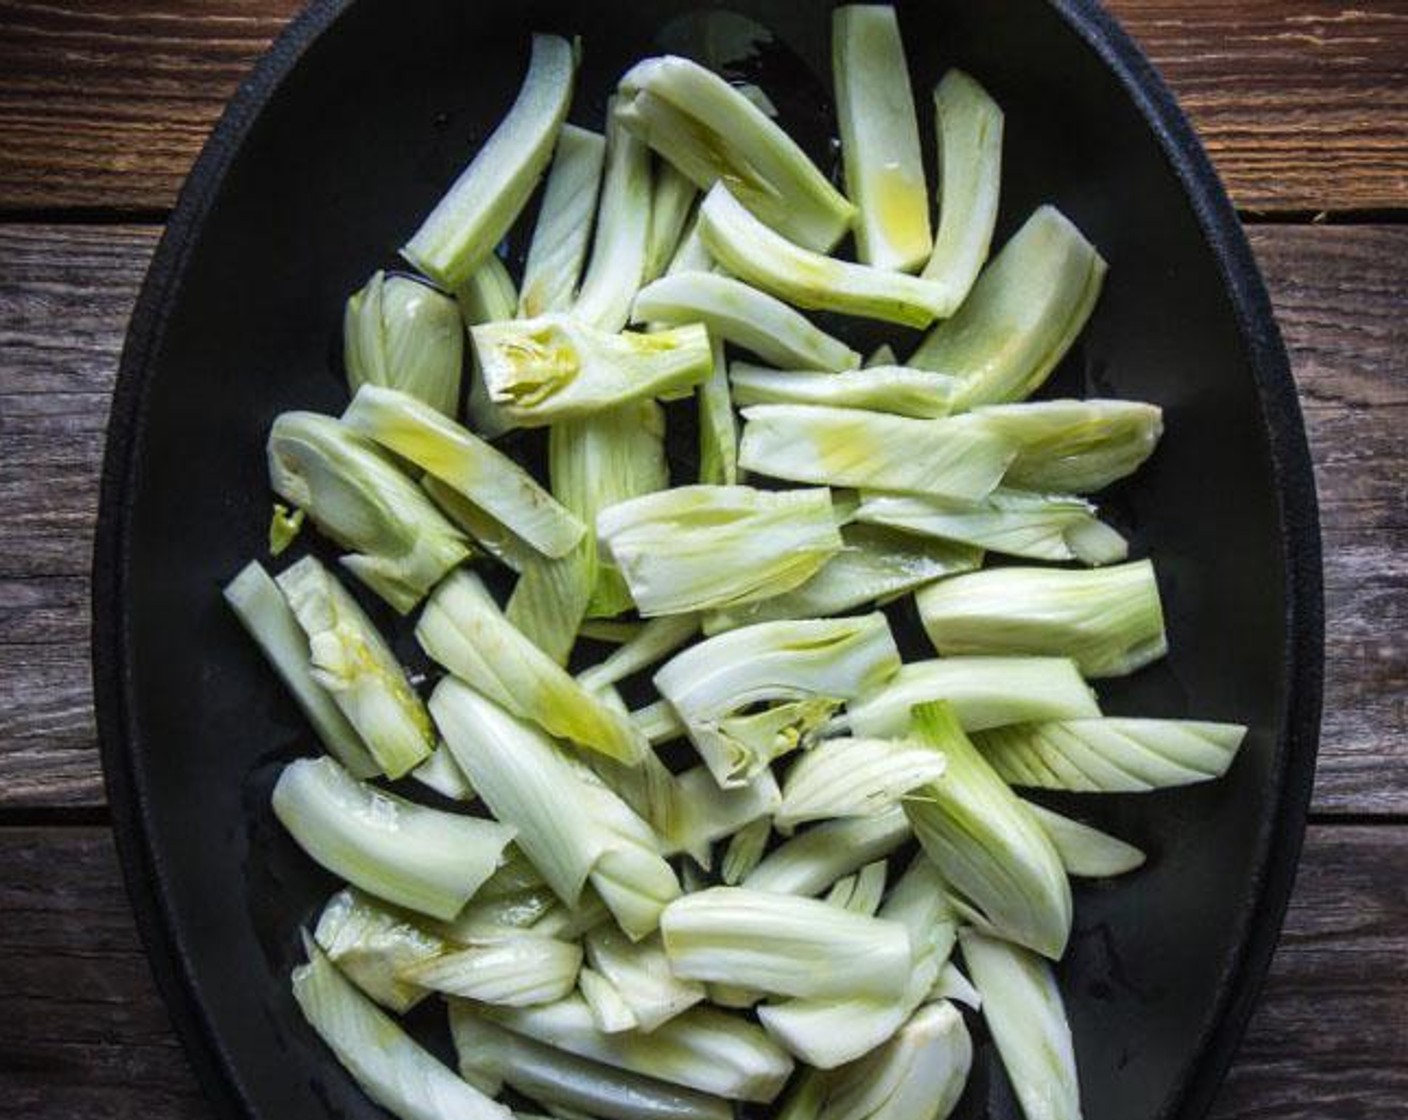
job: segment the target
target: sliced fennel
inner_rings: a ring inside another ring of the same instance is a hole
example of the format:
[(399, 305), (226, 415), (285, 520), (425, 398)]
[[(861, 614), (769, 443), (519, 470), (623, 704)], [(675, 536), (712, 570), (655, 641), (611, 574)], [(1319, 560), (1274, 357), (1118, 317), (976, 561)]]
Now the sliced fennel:
[(544, 490), (523, 468), (485, 441), (411, 397), (392, 389), (365, 385), (343, 415), (343, 423), (443, 481), (543, 555), (555, 557), (564, 555), (584, 536), (584, 526)]
[(963, 1005), (975, 1011), (981, 1010), (982, 1002), (980, 995), (967, 978), (951, 960), (944, 966), (929, 994), (929, 1000), (945, 999)]
[(929, 746), (904, 740), (836, 738), (822, 741), (798, 759), (786, 776), (782, 792), (782, 802), (774, 816), (775, 827), (786, 836), (799, 824), (834, 817), (876, 816), (908, 794), (942, 777), (946, 765), (943, 756)]
[(697, 193), (696, 185), (685, 175), (669, 163), (661, 162), (656, 166), (650, 209), (651, 216), (644, 272), (641, 283), (647, 284), (664, 274), (675, 254), (689, 224)]
[(698, 227), (698, 212), (697, 206), (665, 271), (665, 275), (671, 276), (687, 272), (720, 272), (705, 248)]
[(872, 917), (879, 908), (885, 889), (887, 877), (887, 864), (881, 860), (866, 865), (853, 875), (848, 876), (834, 884), (823, 900), (827, 904), (850, 912)]
[(1003, 481), (1009, 486), (1081, 494), (1095, 492), (1135, 472), (1152, 455), (1163, 432), (1161, 408), (1141, 402), (1089, 399), (1044, 401), (989, 406), (974, 410), (971, 421), (1008, 442), (1016, 453)]
[(778, 994), (808, 997), (858, 997), (895, 998), (903, 993), (912, 967), (909, 937), (903, 925), (896, 922), (852, 914), (813, 899), (742, 888), (714, 887), (674, 900), (661, 915), (661, 930), (672, 970), (682, 978), (739, 984)]
[(644, 617), (735, 607), (789, 591), (807, 580), (843, 545), (827, 489), (764, 491), (742, 486), (686, 486), (646, 495), (603, 509), (596, 518), (597, 535), (603, 552), (623, 575), (637, 608)]
[(595, 1027), (604, 1034), (613, 1035), (635, 1030), (638, 1024), (633, 1012), (613, 982), (588, 967), (584, 967), (581, 972), (578, 987), (581, 996), (588, 1008)]
[(915, 707), (911, 734), (947, 755), (948, 767), (945, 776), (902, 805), (926, 855), (935, 863), (964, 912), (990, 926), (997, 934), (1055, 959), (1064, 952), (1072, 921), (1072, 903), (1068, 879), (1058, 855), (1042, 828), (967, 738), (949, 704), (935, 701)]
[(761, 863), (772, 832), (772, 821), (766, 818), (760, 818), (737, 830), (730, 839), (720, 864), (720, 877), (724, 885), (734, 886), (739, 884)]
[(528, 558), (503, 612), (507, 621), (559, 666), (567, 663), (591, 599), (592, 586), (589, 577), (589, 564), (584, 541), (566, 555), (555, 559), (538, 556)]
[(581, 779), (561, 748), (537, 730), (451, 677), (438, 684), (429, 707), (446, 744), (494, 816), (517, 830), (516, 843), (560, 899), (569, 906), (576, 906), (586, 880), (610, 841), (593, 817), (580, 792)]
[(622, 122), (704, 191), (722, 182), (763, 222), (795, 242), (817, 251), (829, 251), (847, 233), (856, 209), (830, 183), (793, 140), (741, 92), (698, 64), (680, 57), (668, 56), (638, 62), (620, 81), (617, 111)]
[(619, 331), (628, 322), (632, 300), (645, 279), (652, 221), (652, 182), (650, 150), (623, 127), (614, 112), (615, 98), (607, 105), (606, 151), (605, 166), (591, 255), (570, 313), (575, 320), (609, 332)]
[(706, 634), (753, 623), (790, 618), (818, 618), (837, 614), (873, 602), (884, 602), (945, 577), (979, 568), (983, 553), (971, 547), (921, 539), (869, 525), (848, 525), (841, 532), (843, 547), (815, 575), (794, 590), (746, 606), (709, 613), (703, 622)]
[(333, 759), (326, 757), (317, 760), (299, 759), (284, 768), (272, 795), (274, 813), (304, 851), (329, 871), (383, 900), (444, 920), (452, 919), (494, 870), (515, 830), (497, 823), (420, 806), (351, 778)]
[[(845, 700), (877, 686), (897, 670), (900, 659), (885, 618), (879, 613), (856, 618), (775, 622), (746, 627), (713, 637), (675, 656), (654, 677), (655, 686), (683, 721), (690, 737), (721, 786), (741, 785), (756, 776), (774, 756), (726, 722), (754, 704), (773, 701)], [(798, 711), (798, 717), (813, 719), (817, 713)]]
[(745, 1019), (707, 1007), (689, 1008), (650, 1031), (607, 1034), (594, 1027), (589, 1010), (580, 999), (572, 998), (548, 1006), (508, 1011), (492, 1009), (486, 1013), (498, 1024), (514, 1032), (602, 1064), (642, 1074), (732, 1100), (769, 1102), (777, 1096), (794, 1066), (791, 1059), (756, 1026)]
[(731, 394), (723, 341), (717, 338), (711, 338), (712, 367), (710, 375), (697, 386), (697, 399), (699, 434), (699, 483), (707, 485), (736, 485), (740, 481), (738, 465), (738, 427)]
[(432, 475), (426, 474), (420, 479), (422, 488), (451, 522), (469, 536), (475, 545), (517, 574), (522, 573), (540, 553), (496, 518), (474, 503), (453, 487)]
[(976, 732), (1009, 724), (1043, 720), (1084, 719), (1101, 715), (1096, 699), (1072, 661), (1066, 658), (994, 657), (948, 657), (906, 664), (882, 687), (848, 704), (847, 721), (853, 734), (864, 737), (899, 737), (909, 731), (911, 709), (919, 703), (947, 700), (965, 731)]
[(960, 296), (944, 283), (828, 257), (789, 240), (752, 215), (722, 181), (707, 194), (700, 208), (700, 234), (708, 253), (736, 277), (802, 309), (823, 310), (921, 328), (955, 312)]
[(659, 322), (668, 324), (703, 323), (714, 336), (749, 351), (775, 366), (829, 371), (853, 370), (860, 365), (860, 355), (842, 342), (819, 329), (798, 312), (776, 298), (735, 279), (703, 271), (677, 271), (646, 286), (636, 297), (631, 317), (637, 322)]
[(393, 778), (404, 776), (429, 756), (436, 742), (428, 714), (391, 649), (356, 601), (314, 557), (307, 556), (283, 572), (276, 581), (308, 642), (310, 672), (314, 682), (326, 690), (384, 773)]
[(605, 644), (618, 646), (632, 640), (640, 634), (647, 624), (641, 621), (626, 619), (584, 619), (578, 632), (582, 638)]
[(861, 1057), (889, 1039), (927, 998), (955, 941), (955, 925), (939, 875), (921, 853), (911, 864), (882, 905), (878, 916), (903, 925), (909, 936), (914, 962), (904, 993), (897, 999), (854, 999), (845, 1001), (793, 1000), (763, 1006), (758, 1013), (768, 1031), (800, 1059), (821, 1069), (834, 1069)]
[(560, 131), (527, 256), (516, 311), (518, 317), (531, 319), (552, 312), (569, 311), (588, 250), (601, 183), (606, 144), (602, 134), (565, 124)]
[(762, 404), (798, 404), (860, 409), (920, 419), (940, 418), (949, 414), (956, 380), (950, 376), (901, 366), (872, 366), (835, 373), (821, 371), (786, 369), (769, 369), (735, 362), (730, 371), (730, 380), (739, 406)]
[(832, 61), (837, 114), (847, 193), (857, 207), (854, 229), (858, 259), (869, 266), (900, 271), (916, 271), (930, 256), (932, 245), (928, 195), (919, 142), (917, 116), (895, 9), (887, 5), (859, 4), (835, 8), (832, 21)]
[(613, 685), (672, 654), (695, 636), (699, 630), (699, 617), (689, 614), (677, 614), (648, 620), (639, 632), (623, 643), (606, 659), (582, 671), (576, 678), (582, 686), (594, 692)]
[(713, 843), (761, 820), (765, 823), (781, 802), (781, 794), (776, 781), (770, 770), (765, 769), (745, 785), (721, 789), (707, 767), (694, 767), (680, 775), (677, 781), (677, 799), (675, 819), (666, 836), (672, 847), (688, 853), (701, 867), (708, 869), (712, 866), (711, 847)]
[(696, 324), (644, 334), (628, 332), (607, 333), (574, 319), (548, 315), (537, 319), (487, 323), (471, 328), (471, 339), (490, 399), (503, 416), (519, 426), (537, 427), (585, 417), (626, 404), (694, 386), (707, 378), (712, 370), (712, 356), (706, 329)]
[(943, 1120), (951, 1114), (963, 1092), (972, 1062), (972, 1043), (960, 1013), (948, 1002), (932, 1003), (915, 1012), (891, 1040), (838, 1075), (819, 1120)]
[(471, 1120), (512, 1120), (513, 1113), (455, 1075), (418, 1044), (346, 979), (315, 944), (308, 944), (308, 962), (292, 971), (293, 996), (305, 1018), (367, 1095), (400, 1120), (441, 1120), (449, 1116)]
[(508, 622), (476, 575), (462, 570), (445, 581), (428, 601), (416, 628), (416, 637), (429, 656), (513, 714), (533, 721), (549, 733), (624, 762), (640, 760), (648, 744), (626, 714), (617, 710), (584, 687)]
[(355, 394), (364, 383), (389, 387), (409, 393), (446, 416), (454, 416), (458, 410), (464, 338), (459, 312), (454, 300), (415, 280), (377, 272), (346, 304), (343, 329), (345, 363), (350, 391)]
[(973, 982), (981, 997), (983, 1014), (1025, 1115), (1031, 1120), (1079, 1120), (1081, 1114), (1074, 1048), (1064, 1006), (1049, 964), (1026, 949), (966, 928), (960, 935), (964, 958)]
[(978, 501), (997, 487), (1015, 454), (1007, 438), (960, 418), (921, 420), (850, 408), (764, 404), (743, 409), (745, 423), (740, 448), (740, 465), (749, 471), (798, 482), (903, 492)]
[(944, 281), (966, 298), (987, 258), (997, 218), (1000, 192), (1004, 117), (1000, 108), (974, 79), (957, 69), (948, 72), (933, 91), (939, 178), (938, 190), (939, 220), (932, 253), (922, 272), (925, 277)]
[(801, 895), (816, 895), (826, 890), (839, 879), (878, 859), (883, 859), (910, 839), (911, 831), (903, 811), (898, 806), (874, 816), (830, 821), (814, 826), (780, 845), (743, 878), (741, 885), (751, 890)]
[(371, 999), (389, 1010), (403, 1015), (427, 996), (427, 989), (400, 976), (402, 970), (437, 957), (450, 948), (444, 939), (415, 922), (412, 918), (385, 905), (354, 888), (345, 888), (329, 899), (319, 916), (313, 939), (338, 969)]
[[(519, 295), (512, 279), (501, 259), (492, 253), (475, 271), (465, 285), (455, 293), (466, 329), (482, 323), (514, 318)], [(473, 370), (467, 399), (467, 414), (470, 425), (482, 438), (489, 439), (496, 438), (514, 427), (489, 398), (486, 385), (470, 348)]]
[(685, 725), (668, 701), (661, 699), (631, 713), (632, 721), (654, 746), (676, 739), (686, 736)]
[(512, 108), (401, 252), (404, 257), (443, 287), (452, 290), (462, 285), (505, 235), (528, 200), (551, 157), (554, 144), (570, 104), (576, 61), (573, 45), (559, 36), (534, 34), (528, 72)]
[(341, 563), (399, 612), (405, 614), (450, 570), (470, 555), (465, 537), (441, 515), (429, 498), (369, 441), (333, 418), (308, 412), (285, 412), (273, 422), (267, 446), (271, 487), (283, 498), (307, 512), (319, 529), (337, 544), (353, 551)]
[(485, 1003), (517, 1007), (548, 1003), (565, 997), (574, 988), (584, 956), (580, 945), (543, 936), (519, 936), (500, 939), (452, 951), (435, 958), (407, 966), (399, 974), (405, 979), (424, 988)]
[(551, 1108), (564, 1108), (607, 1120), (731, 1120), (732, 1112), (726, 1101), (695, 1090), (593, 1061), (514, 1032), (489, 1020), (488, 1009), (457, 1001), (450, 1004), (450, 1026), (463, 1077), (491, 1085), (506, 1084)]
[(1124, 561), (1129, 549), (1122, 535), (1098, 520), (1096, 508), (1082, 498), (1042, 494), (999, 488), (980, 501), (968, 502), (871, 492), (864, 494), (855, 518), (863, 522), (888, 526), (909, 532), (967, 544), (1007, 555), (1053, 561), (1080, 560), (1093, 566)]
[[(562, 502), (586, 523), (594, 527), (600, 511), (619, 502), (664, 489), (670, 482), (664, 447), (665, 421), (663, 410), (653, 401), (641, 401), (579, 421), (554, 425), (549, 431), (549, 470), (553, 491)], [(580, 574), (589, 591), (587, 617), (614, 617), (634, 605), (620, 573), (600, 558), (595, 531), (585, 537), (580, 547), (583, 568)]]
[(957, 576), (922, 589), (915, 597), (925, 630), (940, 655), (1019, 654), (1071, 657), (1085, 678), (1124, 676), (1166, 655), (1167, 649), (1162, 607), (1152, 564), (1147, 560), (1087, 571), (1019, 567), (1001, 568)]
[(1108, 717), (1019, 724), (983, 732), (975, 740), (983, 754), (1002, 777), (1015, 785), (1091, 792), (1137, 792), (1193, 784), (1219, 778), (1230, 765), (1247, 731), (1240, 725), (1183, 720)]
[(280, 589), (258, 561), (252, 561), (224, 588), (224, 597), (250, 636), (254, 639), (327, 750), (342, 763), (354, 778), (369, 778), (382, 770), (331, 694), (316, 679), (312, 665), (308, 639)]
[(409, 774), (412, 779), (450, 800), (465, 802), (474, 801), (476, 793), (444, 746), (437, 746), (426, 759)]
[[(1099, 296), (1107, 268), (1098, 252), (1069, 220), (1051, 206), (1040, 207), (982, 272), (954, 316), (933, 329), (910, 358), (908, 365), (962, 377), (963, 384), (956, 401), (956, 409), (1026, 398), (1045, 382), (1084, 328)], [(1059, 483), (1047, 482), (1055, 489), (1065, 489)]]
[[(610, 982), (631, 1012), (634, 1028), (648, 1034), (703, 1000), (706, 993), (701, 985), (680, 979), (672, 973), (661, 940), (657, 935), (634, 943), (615, 926), (603, 925), (588, 933), (585, 943), (587, 958), (595, 971)], [(730, 1095), (713, 1085), (682, 1082), (704, 1091)], [(600, 1054), (568, 1046), (574, 1052), (614, 1064)], [(562, 1047), (560, 1037), (544, 1039)], [(656, 1070), (651, 1070), (655, 1076), (663, 1076)], [(533, 1037), (544, 1038), (540, 1032)]]
[(1099, 830), (1031, 802), (1026, 802), (1028, 809), (1050, 838), (1069, 875), (1076, 877), (1101, 878), (1118, 876), (1138, 868), (1146, 862), (1145, 854), (1137, 848)]

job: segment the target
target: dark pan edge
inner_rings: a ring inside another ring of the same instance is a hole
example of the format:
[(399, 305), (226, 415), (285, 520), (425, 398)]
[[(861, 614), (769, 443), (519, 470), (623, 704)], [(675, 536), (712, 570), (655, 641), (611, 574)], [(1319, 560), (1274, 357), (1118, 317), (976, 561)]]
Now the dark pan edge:
[(1279, 713), (1281, 732), (1274, 774), (1276, 811), (1258, 838), (1257, 872), (1239, 922), (1242, 933), (1237, 952), (1223, 976), (1209, 1027), (1198, 1041), (1194, 1055), (1161, 1120), (1194, 1120), (1207, 1114), (1235, 1056), (1273, 958), (1294, 884), (1307, 823), (1318, 747), (1322, 703), (1324, 618), (1321, 534), (1312, 462), (1296, 389), (1267, 291), (1241, 224), (1199, 139), (1160, 75), (1133, 40), (1095, 0), (1050, 0), (1054, 9), (1118, 79), (1155, 134), (1190, 203), (1221, 274), (1242, 337), (1260, 401), (1272, 461), (1286, 579), (1286, 647), (1283, 665), (1285, 696)]
[[(1239, 221), (1197, 137), (1156, 71), (1117, 23), (1092, 0), (1049, 0), (1055, 10), (1119, 80), (1155, 134), (1190, 201), (1225, 283), (1260, 398), (1273, 463), (1286, 576), (1285, 698), (1275, 780), (1277, 811), (1259, 839), (1258, 874), (1241, 921), (1244, 937), (1219, 991), (1217, 1013), (1164, 1117), (1205, 1116), (1235, 1054), (1272, 958), (1291, 893), (1307, 819), (1319, 732), (1323, 667), (1323, 606), (1320, 531), (1312, 467), (1296, 391), (1270, 302)], [(315, 0), (287, 27), (237, 90), (185, 182), (149, 269), (129, 324), (108, 425), (93, 564), (93, 677), (100, 751), (120, 864), (153, 974), (207, 1098), (220, 1115), (244, 1120), (254, 1113), (228, 1056), (194, 994), (191, 962), (171, 921), (161, 857), (148, 844), (146, 792), (127, 745), (137, 738), (130, 710), (126, 620), (129, 498), (139, 462), (135, 441), (144, 414), (147, 366), (160, 341), (194, 239), (250, 126), (306, 50), (351, 0)]]
[(172, 1023), (208, 1102), (219, 1116), (234, 1120), (253, 1120), (254, 1110), (229, 1057), (194, 991), (192, 962), (171, 916), (162, 859), (149, 842), (147, 791), (127, 746), (139, 738), (129, 702), (131, 681), (126, 653), (129, 634), (123, 605), (127, 597), (131, 495), (140, 462), (136, 440), (145, 418), (148, 366), (159, 346), (195, 239), (251, 126), (302, 56), (352, 0), (314, 0), (285, 28), (241, 84), (223, 112), (184, 183), (144, 279), (126, 334), (108, 422), (92, 573), (92, 666), (99, 748), (119, 862), (148, 961)]

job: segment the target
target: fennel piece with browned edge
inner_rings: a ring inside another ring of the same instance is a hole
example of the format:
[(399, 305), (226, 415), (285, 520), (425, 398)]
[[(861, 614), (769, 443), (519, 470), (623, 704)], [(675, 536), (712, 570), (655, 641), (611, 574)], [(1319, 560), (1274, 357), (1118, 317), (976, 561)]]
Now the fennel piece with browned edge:
[(381, 767), (329, 692), (314, 676), (308, 637), (289, 606), (282, 591), (258, 561), (252, 561), (224, 588), (224, 597), (248, 634), (252, 637), (313, 728), (320, 742), (355, 778), (367, 778), (381, 772)]
[(920, 329), (954, 313), (960, 298), (944, 283), (829, 257), (792, 242), (752, 215), (722, 182), (710, 190), (700, 207), (700, 235), (709, 254), (737, 278), (803, 309), (831, 311)]
[(529, 68), (513, 107), (400, 252), (413, 265), (447, 290), (459, 289), (500, 242), (522, 210), (551, 158), (553, 147), (571, 101), (576, 62), (575, 46), (557, 35), (533, 35)]
[(1021, 655), (1070, 657), (1086, 679), (1127, 675), (1163, 657), (1168, 650), (1161, 599), (1152, 563), (1146, 560), (1097, 569), (1073, 570), (1027, 567), (1006, 567), (961, 575), (920, 589), (915, 601), (925, 630), (940, 655)]
[(477, 575), (460, 570), (440, 585), (427, 603), (416, 628), (416, 637), (425, 652), (455, 675), (516, 716), (534, 722), (550, 734), (623, 762), (638, 762), (649, 745), (625, 713), (617, 710), (587, 689), (509, 623)]
[(275, 581), (308, 641), (310, 671), (313, 681), (325, 689), (375, 760), (379, 770), (392, 778), (400, 778), (428, 758), (436, 743), (429, 716), (392, 650), (357, 602), (316, 558), (309, 555), (282, 572)]
[(932, 253), (921, 275), (946, 282), (966, 300), (987, 258), (999, 210), (1004, 116), (1000, 108), (974, 79), (956, 68), (945, 75), (933, 92), (939, 179), (936, 192), (939, 206), (939, 217)]
[(602, 134), (565, 123), (560, 130), (525, 263), (517, 304), (517, 317), (529, 318), (570, 309), (588, 251), (601, 184), (606, 142)]
[(885, 4), (854, 4), (837, 7), (832, 14), (832, 65), (837, 119), (847, 194), (858, 209), (853, 225), (858, 259), (865, 265), (902, 272), (914, 272), (929, 259), (932, 247), (928, 192), (920, 149), (916, 109), (895, 9)]
[(776, 298), (738, 280), (708, 272), (675, 272), (648, 285), (636, 296), (632, 313), (633, 321), (672, 324), (700, 322), (716, 337), (749, 351), (775, 366), (833, 371), (857, 369), (861, 356), (840, 340), (825, 333), (798, 312)]
[(667, 56), (641, 61), (625, 74), (618, 87), (617, 112), (622, 122), (704, 191), (724, 182), (759, 219), (795, 242), (823, 253), (833, 248), (849, 230), (856, 208), (839, 193), (797, 144), (744, 94), (717, 75), (686, 58)]
[(309, 857), (334, 874), (380, 899), (443, 920), (452, 919), (496, 868), (515, 829), (499, 823), (424, 807), (350, 777), (335, 760), (325, 756), (316, 760), (298, 759), (284, 767), (271, 797), (275, 815)]
[(428, 497), (373, 443), (334, 418), (310, 412), (285, 412), (275, 419), (268, 438), (267, 455), (271, 488), (287, 501), (304, 510), (323, 533), (340, 546), (352, 550), (340, 562), (402, 615), (410, 611), (443, 576), (470, 555), (469, 542), (439, 511)]
[(720, 634), (680, 653), (654, 675), (655, 686), (683, 721), (690, 737), (721, 787), (743, 784), (755, 777), (775, 756), (800, 741), (795, 733), (774, 748), (775, 740), (795, 725), (792, 719), (759, 738), (747, 734), (748, 724), (730, 723), (730, 719), (757, 720), (748, 710), (766, 702), (824, 705), (818, 714), (799, 709), (796, 719), (809, 720), (839, 702), (878, 687), (899, 668), (900, 657), (884, 615), (878, 613), (854, 618), (763, 623)]
[(968, 417), (919, 420), (850, 408), (771, 404), (747, 407), (738, 461), (744, 469), (788, 481), (894, 491), (978, 501), (997, 487), (1015, 454), (1007, 439), (970, 422)]
[(419, 281), (377, 271), (365, 286), (347, 299), (343, 326), (344, 356), (349, 388), (354, 395), (364, 383), (395, 388), (414, 396), (448, 417), (456, 414), (459, 402), (464, 339), (459, 310), (453, 300)]
[[(960, 377), (963, 383), (955, 400), (955, 410), (1027, 398), (1046, 381), (1084, 328), (1099, 297), (1108, 268), (1096, 249), (1069, 220), (1052, 206), (1039, 207), (982, 272), (954, 315), (930, 331), (906, 364)], [(1055, 489), (1066, 489), (1058, 481), (1045, 483)]]
[(406, 394), (372, 385), (361, 389), (344, 414), (342, 422), (446, 483), (543, 555), (556, 558), (569, 552), (585, 535), (585, 527), (535, 481), (529, 473), (490, 444)]
[(791, 590), (808, 579), (843, 546), (828, 489), (765, 491), (743, 486), (688, 486), (663, 490), (605, 508), (597, 516), (598, 547), (624, 578), (634, 603), (644, 617), (736, 607)]
[(471, 327), (472, 344), (490, 401), (507, 420), (522, 427), (539, 427), (582, 418), (648, 398), (691, 388), (710, 376), (713, 366), (708, 334), (703, 325), (693, 324), (646, 334), (632, 332), (608, 333), (569, 318), (550, 316), (537, 319), (487, 323)]
[(1072, 922), (1072, 899), (1066, 871), (1045, 831), (965, 735), (950, 705), (941, 701), (922, 704), (914, 709), (910, 736), (942, 752), (948, 761), (945, 776), (902, 804), (924, 853), (936, 864), (962, 914), (1005, 938), (1056, 960), (1064, 953)]

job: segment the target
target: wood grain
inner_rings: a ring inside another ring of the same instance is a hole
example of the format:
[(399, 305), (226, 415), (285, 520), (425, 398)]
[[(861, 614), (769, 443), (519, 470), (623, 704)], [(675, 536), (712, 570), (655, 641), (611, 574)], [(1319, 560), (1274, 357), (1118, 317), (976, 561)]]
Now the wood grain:
[[(103, 425), (125, 319), (153, 244), (154, 231), (138, 227), (0, 226), (0, 434), (7, 451), (0, 463), (0, 806), (100, 804), (103, 795), (94, 742), (86, 643), (87, 581)], [(1408, 495), (1408, 323), (1402, 294), (1408, 290), (1408, 228), (1273, 226), (1254, 230), (1253, 241), (1273, 292), (1302, 395), (1318, 471), (1325, 532), (1328, 625), (1326, 711), (1315, 806), (1320, 813), (1408, 813)]]
[[(1408, 205), (1408, 11), (1400, 0), (1371, 0), (1353, 7), (1325, 0), (1108, 0), (1108, 6), (1160, 67), (1200, 132), (1238, 205), (1253, 212), (1386, 209)], [(250, 66), (301, 4), (291, 0), (0, 0), (0, 209), (94, 208), (157, 211), (167, 208), (222, 107)]]
[[(167, 1026), (121, 887), (111, 840), (105, 829), (23, 829), (0, 829), (0, 1087), (7, 1117), (79, 1117), (109, 1120), (194, 1120), (211, 1115)], [(1218, 1120), (1350, 1120), (1393, 1115), (1408, 1093), (1408, 892), (1402, 872), (1408, 861), (1408, 830), (1376, 827), (1315, 827), (1310, 830), (1296, 895), (1272, 975), (1234, 1069), (1212, 1114)]]

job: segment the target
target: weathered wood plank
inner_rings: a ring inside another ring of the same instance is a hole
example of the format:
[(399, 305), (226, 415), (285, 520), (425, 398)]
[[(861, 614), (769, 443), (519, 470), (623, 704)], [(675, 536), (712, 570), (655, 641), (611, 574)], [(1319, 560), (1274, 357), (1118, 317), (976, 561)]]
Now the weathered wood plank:
[[(192, 1120), (210, 1115), (170, 1031), (133, 926), (109, 836), (104, 829), (0, 829), (0, 1083), (10, 1116), (49, 1120), (76, 1116), (124, 1120)], [(1296, 893), (1269, 983), (1236, 1064), (1212, 1114), (1217, 1119), (1346, 1120), (1393, 1115), (1408, 1093), (1408, 892), (1401, 869), (1408, 863), (1408, 830), (1394, 827), (1312, 827)]]
[[(111, 207), (148, 210), (170, 207), (177, 189), (223, 105), (254, 61), (299, 6), (299, 0), (75, 0), (61, 5), (39, 0), (0, 0), (0, 208)], [(1386, 208), (1408, 206), (1408, 12), (1397, 0), (1375, 0), (1353, 7), (1321, 0), (1109, 0), (1109, 6), (1161, 68), (1190, 114), (1240, 207), (1260, 211)]]
[[(0, 725), (0, 805), (92, 804), (103, 798), (94, 744), (86, 646), (86, 587), (103, 425), (122, 329), (155, 235), (141, 227), (0, 227), (0, 340), (8, 359), (0, 368), (0, 426), (7, 452), (0, 466)], [(1408, 331), (1401, 293), (1408, 290), (1408, 229), (1384, 227), (1274, 227), (1254, 229), (1253, 240), (1272, 289), (1302, 394), (1318, 471), (1325, 531), (1328, 612), (1326, 717), (1315, 805), (1321, 812), (1408, 813), (1408, 600), (1408, 385), (1404, 368)]]

